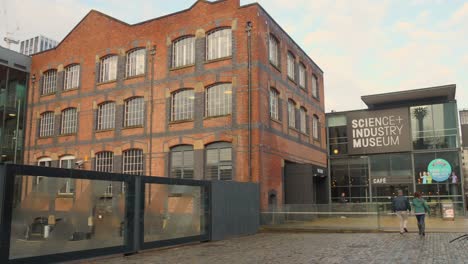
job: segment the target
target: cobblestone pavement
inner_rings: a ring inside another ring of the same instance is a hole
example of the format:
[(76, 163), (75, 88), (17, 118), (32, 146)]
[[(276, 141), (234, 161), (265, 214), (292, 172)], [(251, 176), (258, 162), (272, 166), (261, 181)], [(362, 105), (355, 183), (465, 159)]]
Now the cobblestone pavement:
[(468, 263), (468, 241), (455, 242), (449, 245), (448, 241), (462, 234), (448, 233), (429, 233), (422, 239), (415, 233), (401, 235), (397, 233), (371, 233), (365, 234), (345, 233), (261, 233), (256, 235), (215, 242), (191, 245), (168, 249), (148, 251), (128, 257), (116, 257), (91, 261), (90, 263), (130, 264), (135, 263), (163, 263), (167, 264), (198, 263), (216, 264), (245, 263), (315, 263), (326, 264), (357, 263), (361, 264), (370, 263), (433, 263)]

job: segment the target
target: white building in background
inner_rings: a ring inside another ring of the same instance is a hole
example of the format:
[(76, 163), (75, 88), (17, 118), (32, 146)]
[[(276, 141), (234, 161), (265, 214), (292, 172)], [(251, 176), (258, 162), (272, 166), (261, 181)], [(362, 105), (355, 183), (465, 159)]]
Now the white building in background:
[(20, 53), (27, 55), (32, 55), (39, 52), (53, 48), (58, 45), (58, 41), (51, 39), (41, 35), (26, 40), (24, 40), (20, 42)]

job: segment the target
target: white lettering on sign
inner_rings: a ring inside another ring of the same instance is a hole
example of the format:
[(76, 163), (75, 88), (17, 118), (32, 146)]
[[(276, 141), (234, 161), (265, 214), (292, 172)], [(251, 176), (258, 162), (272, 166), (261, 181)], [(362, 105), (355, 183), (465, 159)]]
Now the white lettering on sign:
[(404, 125), (403, 124), (403, 118), (400, 116), (389, 115), (389, 116), (353, 119), (351, 122), (353, 141), (352, 139), (353, 148), (383, 147), (394, 146), (398, 146), (400, 143), (400, 138), (402, 135)]
[(318, 174), (319, 173), (322, 173), (323, 175), (324, 171), (323, 169), (317, 169)]
[(387, 183), (386, 178), (380, 178), (376, 179), (373, 179), (373, 184), (383, 184)]

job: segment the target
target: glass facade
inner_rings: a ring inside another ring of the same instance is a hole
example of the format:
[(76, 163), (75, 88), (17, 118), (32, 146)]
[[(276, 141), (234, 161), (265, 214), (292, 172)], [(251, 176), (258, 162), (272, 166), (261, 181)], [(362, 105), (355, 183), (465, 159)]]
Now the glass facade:
[(331, 203), (342, 202), (343, 192), (347, 202), (356, 203), (369, 202), (390, 203), (392, 198), (397, 194), (397, 190), (402, 189), (405, 195), (412, 197), (415, 191), (420, 192), (428, 202), (434, 215), (441, 215), (441, 203), (453, 203), (456, 214), (460, 215), (464, 214), (462, 178), (460, 164), (459, 138), (456, 101), (438, 104), (415, 106), (408, 106), (410, 118), (412, 150), (408, 152), (394, 153), (385, 153), (358, 155), (350, 155), (348, 151), (348, 141), (351, 140), (348, 136), (347, 118), (346, 113), (332, 114), (327, 117), (327, 122), (329, 139)]
[(0, 115), (2, 119), (0, 126), (0, 152), (1, 162), (14, 163), (22, 163), (22, 155), (24, 135), (24, 127), (25, 101), (28, 73), (20, 71), (0, 64)]

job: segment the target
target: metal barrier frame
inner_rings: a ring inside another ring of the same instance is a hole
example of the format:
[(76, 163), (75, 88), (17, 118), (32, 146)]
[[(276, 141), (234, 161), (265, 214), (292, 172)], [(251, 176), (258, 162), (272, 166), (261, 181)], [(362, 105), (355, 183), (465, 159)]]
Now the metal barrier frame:
[[(0, 263), (46, 263), (69, 261), (116, 254), (130, 255), (136, 253), (140, 250), (177, 245), (185, 243), (210, 241), (211, 237), (210, 229), (211, 209), (211, 181), (179, 179), (164, 177), (142, 176), (81, 170), (11, 164), (0, 164)], [(14, 194), (14, 184), (16, 175), (27, 176), (45, 176), (55, 178), (63, 178), (125, 182), (128, 186), (125, 196), (125, 229), (122, 246), (118, 246), (45, 255), (9, 260)], [(144, 242), (144, 207), (145, 183), (156, 184), (198, 186), (202, 187), (204, 206), (204, 231), (202, 235), (150, 242)]]

